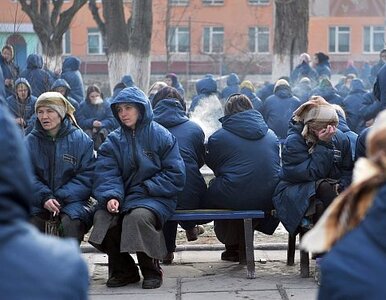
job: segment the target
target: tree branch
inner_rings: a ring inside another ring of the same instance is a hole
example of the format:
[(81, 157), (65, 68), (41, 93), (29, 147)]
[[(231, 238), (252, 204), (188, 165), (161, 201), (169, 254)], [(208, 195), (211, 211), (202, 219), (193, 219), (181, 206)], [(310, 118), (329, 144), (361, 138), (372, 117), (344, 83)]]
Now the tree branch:
[(71, 6), (66, 10), (61, 13), (60, 13), (58, 22), (54, 30), (54, 33), (55, 37), (62, 38), (63, 34), (67, 31), (75, 14), (78, 12), (81, 7), (87, 3), (87, 0), (74, 0), (72, 6)]
[(54, 29), (57, 23), (58, 17), (61, 10), (61, 8), (63, 4), (63, 0), (52, 0), (53, 8), (51, 14), (51, 25)]
[(94, 0), (90, 0), (89, 3), (89, 8), (93, 17), (94, 21), (96, 22), (99, 29), (103, 36), (105, 37), (106, 33), (106, 28), (105, 24), (101, 18), (99, 13), (99, 9), (96, 4), (96, 1)]

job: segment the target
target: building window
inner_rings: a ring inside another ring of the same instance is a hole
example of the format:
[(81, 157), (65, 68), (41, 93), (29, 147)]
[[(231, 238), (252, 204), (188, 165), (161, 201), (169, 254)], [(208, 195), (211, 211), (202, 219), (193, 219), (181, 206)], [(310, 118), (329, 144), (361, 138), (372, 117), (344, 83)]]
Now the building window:
[(335, 27), (330, 27), (329, 30), (329, 52), (334, 53), (348, 53), (350, 50), (350, 28), (346, 26), (337, 26)]
[(223, 51), (224, 37), (224, 28), (222, 27), (205, 27), (204, 29), (203, 44), (203, 51), (207, 53), (222, 53)]
[(249, 41), (249, 51), (253, 53), (269, 53), (269, 27), (250, 27), (248, 31)]
[(63, 54), (71, 54), (71, 37), (70, 30), (67, 30), (63, 35), (62, 40), (62, 44)]
[(248, 3), (251, 5), (265, 5), (269, 4), (270, 1), (268, 0), (248, 0)]
[(169, 40), (168, 45), (170, 53), (171, 52), (176, 52), (184, 53), (189, 52), (190, 46), (189, 28), (187, 27), (171, 27), (169, 30), (169, 37), (168, 35)]
[(384, 47), (385, 43), (384, 42), (384, 27), (382, 26), (366, 26), (364, 27), (363, 36), (363, 46), (364, 52), (369, 53), (377, 53), (381, 51)]
[(104, 54), (103, 51), (103, 40), (101, 32), (96, 28), (89, 28), (88, 31), (88, 54)]
[(223, 5), (224, 3), (224, 1), (222, 0), (202, 0), (202, 3), (205, 5)]
[(188, 6), (189, 4), (189, 0), (168, 0), (170, 5), (181, 6)]

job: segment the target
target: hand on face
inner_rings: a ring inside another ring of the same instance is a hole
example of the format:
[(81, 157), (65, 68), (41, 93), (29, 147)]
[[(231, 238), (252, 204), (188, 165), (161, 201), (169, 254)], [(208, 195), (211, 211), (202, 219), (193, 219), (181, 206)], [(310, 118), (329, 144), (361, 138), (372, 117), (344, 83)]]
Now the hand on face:
[(319, 140), (326, 142), (330, 142), (331, 141), (333, 136), (335, 135), (336, 131), (336, 126), (330, 125), (326, 126), (328, 127), (322, 129), (317, 132), (317, 136)]

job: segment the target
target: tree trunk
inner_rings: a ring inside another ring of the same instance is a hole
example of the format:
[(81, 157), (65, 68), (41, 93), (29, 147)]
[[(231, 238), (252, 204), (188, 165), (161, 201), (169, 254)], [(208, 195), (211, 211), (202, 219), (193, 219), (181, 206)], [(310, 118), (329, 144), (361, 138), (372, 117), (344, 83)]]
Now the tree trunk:
[(294, 61), (302, 52), (307, 52), (308, 44), (309, 7), (309, 0), (275, 0), (275, 29), (273, 51), (274, 54), (272, 72), (272, 80), (276, 80), (281, 76), (289, 76), (295, 64)]
[(43, 40), (42, 43), (43, 54), (43, 58), (44, 64), (47, 69), (52, 71), (55, 72), (59, 72), (61, 68), (62, 64), (62, 41), (60, 40)]
[(150, 71), (150, 53), (151, 47), (152, 25), (152, 0), (133, 0), (132, 5), (132, 14), (128, 24), (129, 34), (129, 47), (130, 59), (138, 59), (138, 61), (133, 61), (130, 67), (133, 73), (132, 74), (136, 81), (137, 86), (146, 92), (149, 87)]
[(146, 93), (147, 93), (148, 89), (149, 89), (150, 75), (151, 60), (150, 55), (143, 54), (139, 53), (135, 54), (131, 53), (129, 55), (129, 61), (128, 65), (130, 69), (129, 72), (136, 80), (136, 85)]
[(127, 50), (124, 52), (112, 52), (108, 54), (108, 65), (109, 81), (111, 90), (113, 89), (115, 85), (121, 81), (123, 75), (128, 74), (132, 75), (133, 79), (134, 78), (133, 74), (130, 73), (130, 60), (129, 58), (130, 56)]

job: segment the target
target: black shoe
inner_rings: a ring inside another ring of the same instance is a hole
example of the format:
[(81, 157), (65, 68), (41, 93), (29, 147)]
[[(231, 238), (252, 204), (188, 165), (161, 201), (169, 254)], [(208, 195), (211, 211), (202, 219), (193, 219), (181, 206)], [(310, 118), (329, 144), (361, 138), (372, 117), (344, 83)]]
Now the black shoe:
[(225, 250), (221, 255), (221, 260), (235, 262), (239, 262), (240, 260), (239, 255), (239, 251), (235, 250)]
[(131, 283), (135, 283), (140, 281), (140, 276), (138, 272), (134, 273), (136, 274), (128, 275), (122, 275), (112, 276), (107, 280), (106, 285), (108, 287), (120, 287), (125, 286)]
[(173, 252), (169, 252), (162, 260), (162, 264), (167, 265), (173, 264), (172, 263), (174, 259), (174, 254)]
[(142, 285), (142, 288), (145, 289), (152, 289), (159, 288), (162, 284), (162, 274), (161, 276), (144, 278)]

